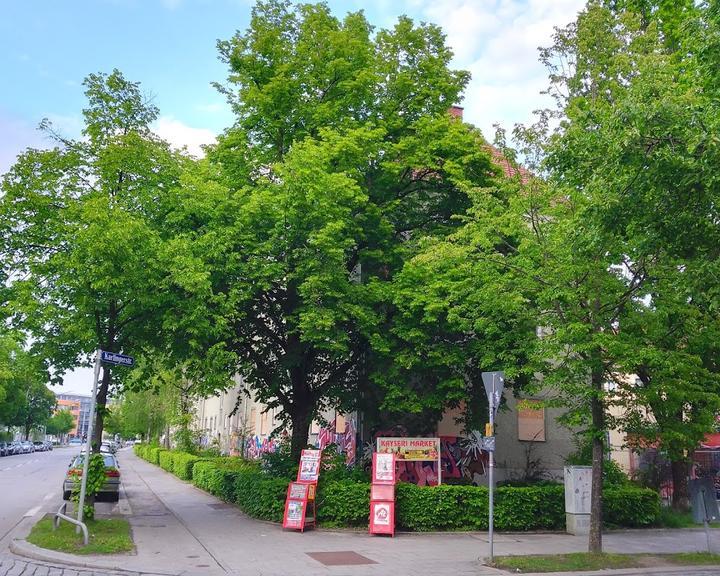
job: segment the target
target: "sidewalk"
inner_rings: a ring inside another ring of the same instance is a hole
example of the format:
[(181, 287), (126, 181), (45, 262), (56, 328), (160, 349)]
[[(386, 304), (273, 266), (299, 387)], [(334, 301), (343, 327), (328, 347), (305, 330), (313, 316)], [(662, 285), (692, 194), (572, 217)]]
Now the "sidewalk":
[[(153, 465), (141, 460), (129, 451), (121, 451), (120, 460), (137, 554), (112, 558), (84, 557), (85, 565), (147, 573), (219, 576), (224, 574), (248, 576), (377, 576), (391, 574), (421, 576), (455, 575), (462, 576), (487, 576), (507, 573), (483, 566), (480, 560), (488, 554), (487, 533), (397, 534), (395, 538), (373, 537), (364, 532), (313, 530), (303, 533), (284, 531), (277, 525), (248, 518), (234, 506), (224, 503)], [(662, 553), (704, 551), (706, 544), (703, 530), (651, 530), (614, 532), (604, 535), (604, 549), (609, 552), (632, 553)], [(548, 554), (586, 551), (587, 538), (560, 534), (495, 534), (495, 555), (520, 554)], [(601, 574), (646, 574), (703, 575), (720, 574), (720, 567), (697, 569), (677, 568), (608, 571)], [(720, 530), (712, 530), (711, 535), (714, 551), (720, 551)]]

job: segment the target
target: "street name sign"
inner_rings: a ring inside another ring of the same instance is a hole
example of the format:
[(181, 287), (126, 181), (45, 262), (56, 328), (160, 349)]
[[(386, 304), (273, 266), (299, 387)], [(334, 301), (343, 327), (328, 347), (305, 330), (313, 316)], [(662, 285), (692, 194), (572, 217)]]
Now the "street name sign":
[(120, 354), (112, 352), (105, 351), (101, 351), (101, 361), (107, 363), (118, 365), (129, 366), (134, 366), (134, 358), (130, 356)]

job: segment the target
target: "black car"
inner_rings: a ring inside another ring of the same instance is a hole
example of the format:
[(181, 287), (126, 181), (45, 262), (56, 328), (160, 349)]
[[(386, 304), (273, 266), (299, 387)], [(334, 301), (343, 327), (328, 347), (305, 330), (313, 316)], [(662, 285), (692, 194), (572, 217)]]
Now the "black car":
[(0, 443), (0, 457), (10, 455), (10, 449), (9, 444), (3, 441), (1, 442)]

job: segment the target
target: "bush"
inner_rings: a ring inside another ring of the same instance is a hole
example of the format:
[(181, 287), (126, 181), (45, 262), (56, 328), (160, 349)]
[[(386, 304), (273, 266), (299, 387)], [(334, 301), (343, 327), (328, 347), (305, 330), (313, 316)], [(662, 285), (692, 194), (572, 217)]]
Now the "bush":
[(172, 472), (179, 478), (183, 480), (191, 480), (193, 468), (196, 462), (201, 461), (200, 457), (184, 452), (177, 452), (174, 454), (173, 467)]
[[(139, 456), (146, 452), (148, 460), (158, 457), (166, 468), (172, 463), (172, 471), (181, 478), (191, 479), (194, 485), (227, 502), (237, 504), (248, 516), (278, 522), (282, 520), (289, 479), (269, 476), (258, 464), (235, 458), (217, 458), (209, 460), (181, 452), (169, 453), (157, 447), (136, 450)], [(485, 487), (446, 485), (435, 487), (420, 487), (413, 484), (401, 483), (396, 486), (396, 523), (398, 528), (415, 531), (456, 530), (486, 530), (488, 526), (488, 491)], [(560, 530), (565, 528), (564, 489), (562, 485), (549, 483), (533, 486), (497, 488), (495, 498), (495, 528), (505, 531)], [(325, 481), (320, 484), (318, 495), (318, 521), (335, 526), (368, 526), (370, 483), (344, 479)], [(604, 521), (612, 525), (630, 527), (648, 526), (657, 522), (660, 514), (660, 499), (655, 491), (628, 486), (618, 486), (604, 490)]]
[(652, 489), (631, 487), (606, 488), (603, 492), (603, 517), (605, 522), (614, 526), (631, 527), (646, 527), (657, 523), (661, 513), (661, 504), (659, 494)]
[(343, 480), (325, 484), (318, 495), (318, 521), (334, 526), (367, 526), (369, 515), (370, 487), (368, 483), (360, 483), (349, 480)]
[(171, 451), (161, 451), (158, 455), (158, 463), (162, 469), (168, 472), (173, 472), (174, 464), (174, 459), (175, 453)]
[(239, 506), (245, 513), (252, 517), (277, 522), (281, 522), (283, 518), (285, 501), (289, 480), (269, 477), (255, 466), (248, 466), (247, 468), (236, 471), (233, 487), (233, 502)]

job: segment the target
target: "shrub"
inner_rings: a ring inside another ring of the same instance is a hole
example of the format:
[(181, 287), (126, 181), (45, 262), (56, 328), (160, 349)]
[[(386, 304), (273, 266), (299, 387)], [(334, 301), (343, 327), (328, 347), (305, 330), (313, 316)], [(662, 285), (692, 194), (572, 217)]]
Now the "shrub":
[(640, 527), (649, 526), (657, 523), (661, 513), (661, 504), (659, 494), (652, 489), (631, 487), (614, 487), (603, 490), (603, 497), (604, 521), (611, 525), (627, 527)]
[(172, 472), (181, 479), (186, 480), (191, 480), (192, 478), (193, 468), (196, 462), (200, 461), (201, 458), (192, 454), (181, 452), (176, 452), (174, 455), (173, 468)]
[(174, 459), (175, 453), (171, 451), (161, 451), (158, 455), (158, 462), (161, 468), (164, 470), (172, 473), (174, 465)]
[(368, 483), (360, 483), (349, 480), (342, 480), (324, 484), (318, 495), (318, 520), (326, 524), (334, 526), (367, 526), (369, 515), (370, 487)]
[(283, 517), (285, 501), (289, 480), (270, 477), (254, 466), (249, 466), (244, 469), (237, 471), (234, 479), (233, 490), (233, 501), (247, 514), (252, 517), (281, 523)]
[(234, 502), (234, 482), (239, 471), (250, 467), (257, 469), (255, 465), (248, 463), (237, 458), (220, 458), (212, 460), (201, 461), (194, 464), (193, 469), (193, 484), (207, 491), (221, 499), (228, 502)]

